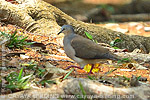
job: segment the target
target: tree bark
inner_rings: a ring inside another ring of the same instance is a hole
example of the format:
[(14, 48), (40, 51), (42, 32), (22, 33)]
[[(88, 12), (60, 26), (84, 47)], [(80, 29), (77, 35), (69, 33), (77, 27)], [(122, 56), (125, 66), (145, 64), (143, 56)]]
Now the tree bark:
[(113, 31), (109, 29), (103, 28), (94, 24), (86, 23), (74, 19), (63, 12), (59, 9), (53, 6), (52, 5), (40, 0), (23, 0), (25, 1), (17, 5), (9, 3), (4, 0), (0, 0), (0, 20), (2, 21), (6, 21), (9, 23), (11, 23), (26, 29), (27, 31), (36, 33), (40, 34), (51, 35), (55, 34), (60, 30), (60, 26), (64, 25), (65, 24), (69, 24), (73, 26), (77, 34), (79, 34), (83, 36), (85, 36), (84, 31), (88, 32), (93, 35), (93, 38), (97, 40), (99, 42), (103, 42), (108, 44), (117, 37), (124, 41), (120, 43), (117, 46), (121, 48), (125, 48), (129, 50), (130, 51), (134, 50), (136, 48), (143, 49), (146, 53), (150, 52), (150, 37), (137, 36), (137, 35), (130, 36), (122, 33)]
[[(53, 97), (58, 98), (62, 98), (66, 100), (78, 100), (80, 96), (81, 96), (87, 96), (88, 99), (86, 100), (90, 100), (94, 98), (94, 100), (109, 100), (107, 99), (116, 100), (116, 99), (123, 100), (148, 100), (149, 98), (150, 91), (149, 86), (143, 85), (138, 87), (122, 88), (118, 88), (110, 86), (102, 85), (104, 84), (95, 81), (84, 79), (78, 78), (80, 79), (71, 79), (65, 80), (59, 84), (57, 85), (52, 86), (51, 88), (43, 89), (36, 89), (27, 90), (11, 94), (7, 95), (4, 95), (0, 96), (0, 99), (3, 100), (11, 99), (12, 100), (48, 100)], [(85, 95), (82, 92), (81, 88), (79, 84), (81, 84), (85, 93)], [(72, 97), (73, 96), (75, 97)], [(91, 97), (92, 96), (94, 97)]]

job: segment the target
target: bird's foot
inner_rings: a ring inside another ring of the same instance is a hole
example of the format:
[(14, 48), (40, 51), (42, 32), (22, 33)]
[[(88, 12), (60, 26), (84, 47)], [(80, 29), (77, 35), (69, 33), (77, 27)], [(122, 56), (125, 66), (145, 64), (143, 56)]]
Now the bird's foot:
[[(65, 70), (69, 69), (73, 67), (73, 68), (84, 69), (82, 68), (77, 66), (71, 65), (69, 66), (65, 69)], [(94, 65), (93, 63), (89, 73), (88, 74), (88, 75), (93, 74), (92, 69), (93, 71)]]
[(87, 74), (89, 75), (93, 73), (92, 71), (94, 67), (94, 65), (93, 63), (89, 73)]
[(69, 66), (64, 70), (66, 70), (72, 68), (72, 67), (80, 69), (84, 69), (82, 68), (77, 66), (71, 65)]

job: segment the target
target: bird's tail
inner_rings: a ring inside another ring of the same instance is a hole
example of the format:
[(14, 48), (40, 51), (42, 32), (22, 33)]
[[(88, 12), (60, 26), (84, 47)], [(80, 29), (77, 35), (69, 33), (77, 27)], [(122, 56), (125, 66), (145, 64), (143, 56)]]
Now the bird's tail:
[(123, 58), (115, 54), (112, 53), (109, 55), (111, 60), (113, 60), (117, 61), (122, 59)]

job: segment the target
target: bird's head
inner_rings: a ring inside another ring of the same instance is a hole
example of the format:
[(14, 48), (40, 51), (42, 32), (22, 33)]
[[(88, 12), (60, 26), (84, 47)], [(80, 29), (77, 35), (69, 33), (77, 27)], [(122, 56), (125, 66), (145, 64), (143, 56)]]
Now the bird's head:
[(63, 25), (59, 33), (58, 32), (58, 36), (60, 33), (64, 33), (66, 35), (72, 33), (74, 33), (74, 30), (72, 26), (70, 25)]

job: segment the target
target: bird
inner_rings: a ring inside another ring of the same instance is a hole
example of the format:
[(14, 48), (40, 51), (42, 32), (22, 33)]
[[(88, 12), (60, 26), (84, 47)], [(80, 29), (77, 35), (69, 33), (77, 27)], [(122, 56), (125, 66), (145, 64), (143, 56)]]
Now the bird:
[(102, 60), (116, 60), (114, 61), (120, 60), (120, 57), (115, 54), (114, 54), (111, 52), (106, 48), (105, 48), (98, 44), (94, 42), (89, 39), (83, 37), (75, 33), (73, 26), (69, 25), (63, 25), (61, 28), (60, 32), (58, 32), (58, 36), (60, 33), (64, 33), (64, 37), (63, 42), (65, 54), (70, 58), (80, 65), (80, 67), (72, 65), (67, 68), (68, 69), (72, 67), (77, 67), (75, 68), (83, 69), (85, 65), (89, 64), (93, 65), (92, 66), (89, 73), (92, 73), (93, 67), (94, 69), (94, 64), (95, 64)]

